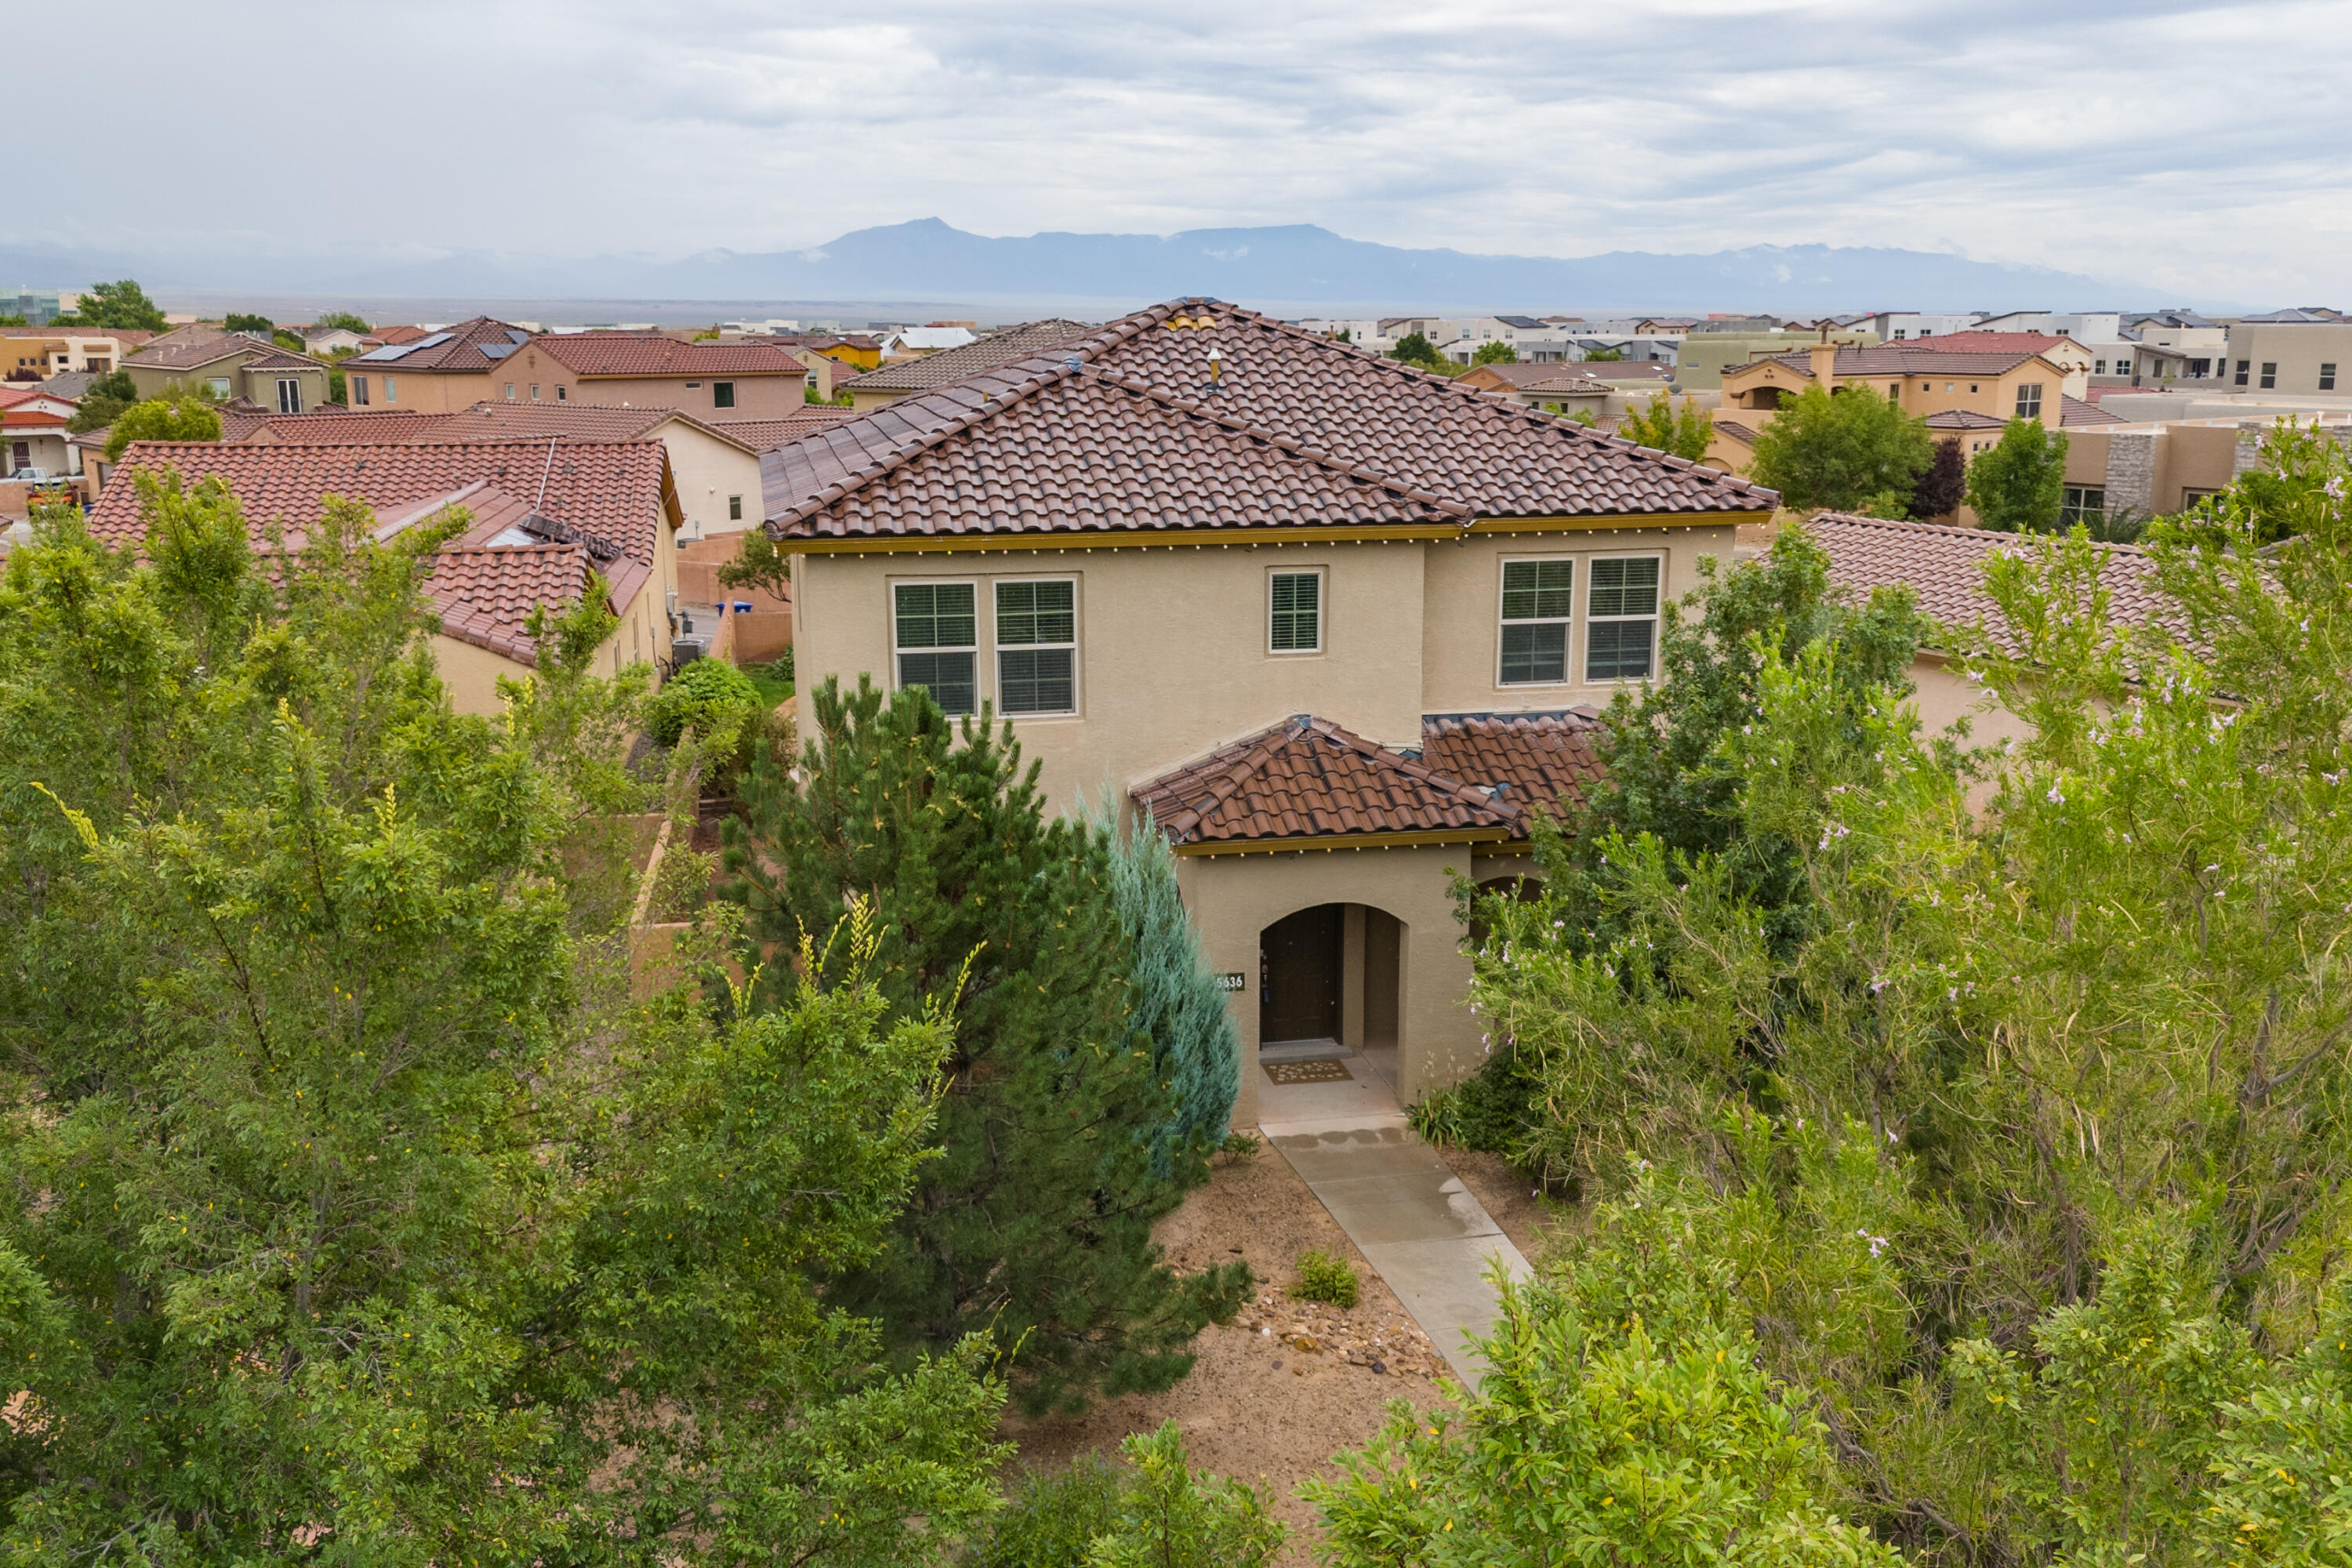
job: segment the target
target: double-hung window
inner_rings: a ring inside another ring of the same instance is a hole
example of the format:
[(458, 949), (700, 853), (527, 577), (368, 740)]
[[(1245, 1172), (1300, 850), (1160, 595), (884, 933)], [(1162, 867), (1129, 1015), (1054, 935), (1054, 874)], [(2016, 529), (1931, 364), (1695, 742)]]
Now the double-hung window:
[(348, 388), (351, 406), (366, 406), (370, 405), (369, 378), (363, 375), (352, 375), (348, 378)]
[(301, 384), (299, 378), (278, 378), (277, 384), (278, 411), (282, 414), (298, 415), (302, 412), (301, 396)]
[(2040, 418), (2042, 402), (2042, 385), (2039, 384), (2022, 384), (2017, 387), (2015, 416), (2021, 418)]
[(1499, 684), (1559, 683), (1567, 680), (1567, 651), (1573, 597), (1574, 561), (1568, 559), (1509, 561), (1503, 563), (1499, 674)]
[(965, 583), (897, 584), (894, 594), (894, 627), (898, 686), (927, 688), (934, 700), (949, 714), (968, 714), (977, 711), (976, 670), (976, 584)]
[(2334, 391), (2336, 386), (2337, 365), (2336, 362), (2323, 362), (2319, 366), (2317, 386), (2319, 391)]
[(1321, 588), (1323, 578), (1321, 572), (1277, 572), (1269, 574), (1269, 650), (1274, 653), (1321, 652)]
[(1597, 559), (1591, 563), (1587, 597), (1587, 658), (1585, 678), (1590, 682), (1646, 679), (1653, 675), (1659, 601), (1661, 559), (1654, 556)]
[(2277, 362), (2263, 362), (2259, 383), (2262, 389), (2275, 389), (2277, 375)]
[(2234, 376), (2234, 384), (2242, 386), (2247, 384), (2250, 367), (2250, 362), (2242, 359), (2236, 362)]
[(2105, 487), (2067, 486), (2063, 488), (2060, 519), (2062, 525), (2071, 529), (2074, 524), (2097, 525), (2104, 520)]
[(1075, 581), (1068, 579), (1001, 582), (994, 584), (998, 707), (1004, 714), (1049, 714), (1075, 712)]

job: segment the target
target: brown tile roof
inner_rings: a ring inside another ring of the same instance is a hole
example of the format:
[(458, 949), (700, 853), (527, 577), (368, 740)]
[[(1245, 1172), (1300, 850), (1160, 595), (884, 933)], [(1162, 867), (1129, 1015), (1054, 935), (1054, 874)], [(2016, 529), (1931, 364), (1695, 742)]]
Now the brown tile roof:
[(1489, 790), (1496, 804), (1517, 812), (1521, 837), (1528, 830), (1530, 809), (1538, 805), (1557, 815), (1564, 800), (1581, 797), (1604, 773), (1594, 749), (1594, 738), (1601, 726), (1597, 710), (1579, 709), (1549, 713), (1516, 714), (1497, 713), (1424, 716), (1422, 759), (1425, 764), (1454, 779)]
[(1130, 792), (1176, 846), (1261, 845), (1372, 834), (1444, 834), (1466, 840), (1512, 841), (1522, 835), (1517, 811), (1402, 752), (1383, 748), (1328, 721), (1300, 714), (1139, 785)]
[[(1065, 527), (1166, 528), (1238, 522), (1357, 522), (1374, 489), (1460, 518), (1769, 511), (1777, 497), (1741, 479), (1612, 437), (1220, 302), (1180, 300), (1139, 312), (1053, 351), (918, 395), (770, 452), (761, 460), (768, 524), (781, 537), (892, 536)], [(1207, 450), (1231, 452), (1257, 477), (1247, 488), (1202, 468)], [(1041, 494), (1086, 502), (1050, 523), (1035, 512)], [(919, 464), (951, 483), (901, 484), (898, 471)], [(1207, 353), (1219, 353), (1222, 377), (1210, 392)]]
[(1712, 428), (1741, 443), (1752, 446), (1757, 438), (1757, 432), (1748, 425), (1717, 417), (1712, 421)]
[(804, 376), (805, 366), (777, 344), (751, 341), (680, 342), (664, 336), (613, 332), (586, 332), (541, 336), (533, 344), (580, 376), (699, 378), (709, 376), (778, 375)]
[(1475, 383), (1484, 378), (1506, 384), (1514, 390), (1529, 389), (1537, 384), (1564, 379), (1574, 380), (1580, 379), (1579, 374), (1568, 369), (1560, 363), (1492, 363), (1475, 367), (1457, 380), (1466, 384)]
[(526, 664), (536, 664), (536, 642), (525, 630), (533, 610), (542, 605), (557, 608), (577, 602), (586, 588), (591, 564), (588, 550), (575, 543), (489, 548), (457, 546), (437, 552), (426, 591), (448, 635)]
[(1932, 430), (1962, 430), (1970, 431), (2004, 429), (2007, 422), (1999, 417), (1966, 409), (1948, 409), (1927, 415), (1923, 422)]
[(413, 342), (428, 335), (427, 330), (421, 326), (406, 324), (394, 324), (375, 327), (368, 335), (378, 339), (386, 345), (394, 345)]
[[(2019, 646), (2000, 609), (1983, 589), (1982, 564), (1996, 553), (2019, 553), (2033, 549), (2033, 541), (2001, 531), (1822, 512), (1801, 524), (1829, 553), (1831, 582), (1861, 596), (1880, 586), (1907, 585), (1915, 591), (1920, 610), (1943, 624), (1965, 626), (1982, 621), (1996, 642), (2014, 650)], [(2153, 562), (2145, 551), (2130, 545), (2100, 544), (2102, 583), (2109, 594), (2109, 614), (2119, 628), (2165, 620), (2171, 606), (2156, 592)]]
[(1665, 382), (1674, 379), (1675, 366), (1658, 361), (1586, 361), (1578, 363), (1585, 367), (1580, 374), (1602, 382)]
[(524, 330), (490, 318), (478, 317), (442, 330), (397, 342), (389, 341), (389, 328), (376, 334), (388, 337), (385, 346), (349, 357), (341, 363), (349, 372), (364, 374), (485, 374), (533, 336)]
[(1005, 328), (968, 343), (888, 364), (836, 384), (837, 389), (895, 392), (927, 390), (950, 384), (979, 372), (1013, 363), (1096, 331), (1092, 327), (1068, 321), (1049, 320)]
[(223, 440), (252, 444), (320, 445), (400, 443), (415, 440), (426, 432), (457, 417), (453, 415), (387, 408), (380, 410), (333, 410), (300, 415), (243, 416), (234, 435), (225, 416)]
[(1914, 344), (1949, 353), (1983, 353), (2037, 354), (2069, 340), (2052, 334), (1978, 331), (1935, 335), (1911, 341)]
[(779, 419), (711, 421), (712, 426), (763, 452), (860, 416), (851, 410), (844, 407), (810, 405), (803, 411)]
[(2061, 424), (2063, 428), (2114, 424), (2129, 423), (2124, 416), (2115, 414), (2090, 402), (2062, 395), (2061, 405)]
[(460, 413), (441, 416), (444, 422), (417, 438), (432, 442), (521, 438), (606, 441), (656, 437), (661, 427), (674, 421), (701, 429), (749, 450), (759, 450), (740, 435), (683, 411), (653, 406), (627, 407), (572, 401), (538, 403), (484, 401)]
[(236, 354), (248, 354), (254, 369), (324, 369), (322, 363), (277, 347), (257, 338), (200, 323), (157, 338), (137, 352), (123, 358), (125, 367), (178, 371), (199, 369)]
[[(664, 449), (659, 442), (568, 443), (556, 451), (544, 442), (457, 445), (252, 445), (139, 442), (125, 449), (119, 481), (108, 485), (88, 521), (92, 533), (117, 546), (140, 541), (145, 532), (135, 487), (127, 481), (127, 470), (174, 468), (190, 483), (205, 475), (218, 476), (241, 500), (256, 548), (265, 547), (268, 523), (280, 522), (290, 544), (299, 545), (304, 527), (320, 514), (325, 496), (334, 493), (363, 501), (383, 517), (464, 492), (469, 485), (505, 483), (517, 494), (530, 494), (536, 511), (615, 545), (622, 555), (649, 572), (656, 558), (656, 532), (672, 516)], [(619, 580), (628, 574), (616, 564), (609, 568), (621, 605), (630, 602)]]
[[(1864, 347), (1840, 347), (1833, 368), (1837, 375), (1962, 375), (1996, 376), (2036, 357), (2032, 352), (1948, 353), (1936, 346), (1941, 340), (1931, 339), (1915, 342), (1891, 343)], [(1811, 378), (1810, 355), (1803, 352), (1779, 354), (1723, 369), (1726, 379), (1746, 375), (1764, 364), (1776, 364)], [(2053, 374), (2064, 374), (2053, 365)]]
[(1608, 384), (1589, 375), (1559, 374), (1557, 367), (1549, 367), (1553, 373), (1549, 377), (1522, 384), (1517, 389), (1533, 394), (1577, 395), (1605, 395), (1612, 390)]

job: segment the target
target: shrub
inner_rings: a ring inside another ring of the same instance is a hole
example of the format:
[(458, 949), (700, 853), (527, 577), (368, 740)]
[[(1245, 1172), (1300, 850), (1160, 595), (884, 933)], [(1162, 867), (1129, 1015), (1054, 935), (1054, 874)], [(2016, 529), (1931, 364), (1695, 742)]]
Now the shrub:
[(1318, 1250), (1308, 1250), (1300, 1255), (1297, 1263), (1298, 1278), (1287, 1292), (1293, 1299), (1325, 1302), (1345, 1309), (1354, 1308), (1359, 1299), (1360, 1279), (1353, 1268), (1335, 1256)]
[(1032, 1472), (1024, 1479), (971, 1557), (973, 1568), (1073, 1568), (1086, 1562), (1094, 1540), (1111, 1531), (1119, 1518), (1123, 1479), (1120, 1469), (1095, 1450), (1079, 1455), (1066, 1470), (1056, 1473)]
[(661, 689), (648, 705), (648, 726), (655, 741), (666, 746), (675, 746), (688, 727), (708, 742), (724, 731), (739, 736), (761, 706), (758, 689), (744, 673), (721, 659), (699, 659), (688, 665)]

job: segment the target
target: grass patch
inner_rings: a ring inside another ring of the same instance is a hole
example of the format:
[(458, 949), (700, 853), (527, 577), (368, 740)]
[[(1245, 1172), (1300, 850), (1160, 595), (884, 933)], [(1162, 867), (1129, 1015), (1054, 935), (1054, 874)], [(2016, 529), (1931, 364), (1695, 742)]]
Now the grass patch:
[(748, 664), (739, 667), (758, 690), (762, 705), (771, 710), (794, 695), (794, 681), (791, 659), (783, 658), (769, 664)]
[(1333, 1255), (1317, 1249), (1301, 1253), (1297, 1261), (1298, 1278), (1287, 1292), (1293, 1299), (1321, 1301), (1345, 1309), (1354, 1308), (1359, 1299), (1360, 1279), (1353, 1268)]

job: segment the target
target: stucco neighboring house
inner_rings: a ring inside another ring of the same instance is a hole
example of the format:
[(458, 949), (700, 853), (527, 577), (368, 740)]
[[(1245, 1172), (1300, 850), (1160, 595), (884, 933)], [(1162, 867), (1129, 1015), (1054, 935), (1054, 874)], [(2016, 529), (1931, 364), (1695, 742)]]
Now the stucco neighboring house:
[(109, 374), (120, 366), (127, 355), (146, 343), (154, 334), (143, 331), (20, 327), (0, 330), (0, 378), (10, 380), (44, 380), (70, 373)]
[(430, 413), (455, 413), (495, 395), (494, 382), (513, 378), (507, 363), (533, 335), (522, 327), (487, 317), (478, 317), (432, 331), (401, 326), (377, 329), (383, 344), (345, 359), (346, 403), (351, 409), (394, 408)]
[(1497, 395), (1519, 405), (1537, 409), (1554, 409), (1565, 415), (1585, 414), (1595, 419), (1627, 413), (1630, 388), (1610, 384), (1581, 373), (1581, 368), (1553, 363), (1520, 364), (1493, 364), (1477, 367), (1456, 378), (1456, 384)]
[(1732, 418), (1753, 425), (1764, 423), (1749, 416), (1769, 415), (1809, 388), (1826, 385), (1832, 392), (1886, 397), (1909, 413), (1924, 416), (1960, 408), (2000, 418), (2032, 417), (2055, 429), (2062, 419), (2068, 372), (2040, 354), (2024, 351), (1947, 353), (1938, 347), (1893, 343), (1856, 349), (1815, 342), (1799, 353), (1777, 355), (1723, 371), (1722, 406)]
[(851, 398), (853, 410), (865, 415), (905, 396), (935, 390), (973, 374), (1037, 353), (1093, 330), (1080, 323), (1055, 319), (1013, 326), (921, 357), (887, 364), (839, 384)]
[(1407, 1100), (1474, 1070), (1482, 1058), (1450, 876), (1505, 885), (1528, 873), (1528, 817), (1590, 779), (1592, 712), (1619, 690), (1656, 676), (1659, 607), (1699, 583), (1701, 561), (1732, 554), (1738, 522), (1770, 515), (1772, 493), (1213, 300), (1180, 300), (1136, 313), (1075, 341), (779, 447), (762, 458), (767, 531), (793, 552), (796, 657), (803, 689), (824, 679), (926, 688), (950, 710), (1008, 718), (1056, 809), (1109, 786), (1133, 816), (1148, 806), (1178, 851), (1181, 890), (1230, 996), (1244, 1046), (1241, 1122), (1252, 1121), (1261, 1047), (1390, 1050)]
[(54, 395), (38, 386), (0, 385), (0, 477), (13, 476), (32, 468), (49, 478), (80, 473), (79, 453), (69, 446), (67, 426), (76, 411), (75, 402)]
[(160, 396), (174, 386), (206, 389), (215, 399), (246, 398), (264, 409), (284, 414), (303, 414), (327, 400), (330, 367), (316, 360), (281, 348), (260, 335), (229, 331), (211, 323), (197, 323), (155, 338), (121, 363), (142, 399)]
[(722, 426), (674, 408), (604, 406), (575, 400), (554, 404), (485, 403), (438, 422), (413, 438), (425, 443), (470, 443), (490, 438), (604, 442), (656, 439), (665, 447), (682, 518), (681, 542), (717, 537), (733, 538), (761, 521), (760, 447)]
[(774, 342), (756, 340), (682, 342), (658, 333), (591, 331), (533, 337), (507, 364), (489, 400), (509, 403), (581, 401), (606, 406), (677, 409), (705, 418), (779, 417), (806, 406), (807, 369), (800, 358)]
[[(525, 628), (534, 608), (577, 604), (593, 571), (604, 578), (619, 626), (596, 655), (594, 668), (610, 675), (637, 660), (659, 662), (670, 657), (669, 601), (677, 584), (676, 534), (681, 522), (664, 446), (656, 440), (551, 443), (539, 440), (449, 444), (244, 446), (223, 443), (135, 443), (123, 453), (123, 468), (177, 471), (186, 482), (216, 475), (240, 498), (256, 550), (267, 549), (273, 521), (296, 547), (331, 494), (365, 501), (385, 536), (461, 506), (473, 517), (467, 531), (444, 550), (426, 591), (442, 620), (433, 647), (453, 702), (461, 712), (499, 712), (497, 679), (528, 674), (536, 665), (536, 649)], [(110, 482), (89, 518), (92, 533), (116, 546), (138, 542), (145, 533), (134, 485)]]
[(366, 336), (344, 327), (308, 325), (294, 329), (303, 340), (305, 352), (320, 358), (358, 351), (364, 346), (373, 346)]
[(2269, 318), (2243, 318), (2229, 325), (2225, 352), (2229, 363), (2228, 387), (2254, 393), (2279, 392), (2308, 394), (2352, 393), (2352, 321), (2313, 317), (2311, 311), (2277, 311)]

